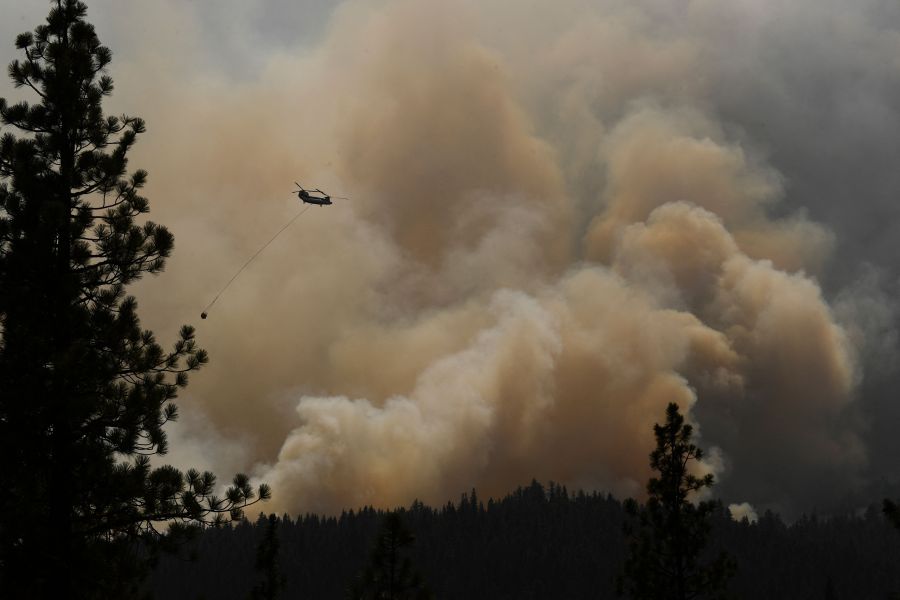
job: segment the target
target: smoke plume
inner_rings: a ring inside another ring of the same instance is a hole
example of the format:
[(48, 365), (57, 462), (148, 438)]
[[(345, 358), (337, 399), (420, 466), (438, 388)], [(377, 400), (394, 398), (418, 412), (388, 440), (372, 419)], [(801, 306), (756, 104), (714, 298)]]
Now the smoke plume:
[[(889, 231), (872, 233), (873, 255), (864, 254), (867, 220), (852, 208), (862, 200), (883, 208), (897, 171), (881, 153), (861, 167), (858, 151), (900, 129), (900, 85), (877, 83), (876, 61), (899, 82), (900, 14), (885, 1), (823, 9), (819, 3), (659, 1), (460, 2), (378, 0), (309, 5), (315, 28), (291, 7), (274, 20), (260, 1), (222, 9), (249, 24), (242, 30), (223, 18), (207, 22), (200, 8), (172, 1), (150, 8), (94, 2), (100, 35), (116, 52), (114, 109), (142, 115), (150, 124), (132, 162), (149, 170), (153, 218), (174, 230), (177, 247), (164, 275), (138, 286), (145, 321), (163, 337), (191, 320), (248, 256), (297, 211), (293, 180), (351, 199), (325, 208), (313, 207), (240, 277), (199, 326), (198, 338), (211, 354), (210, 366), (195, 376), (180, 404), (190, 423), (174, 430), (173, 460), (206, 460), (219, 471), (250, 469), (274, 488), (273, 511), (333, 511), (365, 504), (442, 503), (475, 486), (482, 494), (501, 494), (533, 478), (638, 497), (648, 476), (654, 425), (671, 401), (683, 407), (709, 454), (702, 468), (718, 475), (717, 492), (743, 516), (768, 508), (795, 512), (841, 498), (874, 477), (872, 456), (892, 443), (871, 435), (874, 420), (897, 409), (861, 397), (871, 365), (882, 384), (894, 377), (895, 319), (885, 288), (891, 277)], [(825, 66), (814, 26), (833, 29), (837, 66)], [(148, 24), (127, 37), (104, 34), (138, 18)], [(856, 72), (858, 98), (839, 89)], [(875, 133), (870, 110), (884, 118)]]

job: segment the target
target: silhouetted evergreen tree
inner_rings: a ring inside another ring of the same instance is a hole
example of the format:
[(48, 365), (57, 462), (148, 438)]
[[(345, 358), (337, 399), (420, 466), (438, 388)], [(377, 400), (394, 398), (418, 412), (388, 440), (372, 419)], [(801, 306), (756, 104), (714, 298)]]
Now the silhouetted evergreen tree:
[(828, 577), (827, 582), (826, 580), (825, 595), (824, 593), (825, 600), (838, 600), (833, 581), (831, 577)]
[(348, 594), (351, 600), (427, 600), (433, 597), (424, 584), (421, 577), (412, 566), (412, 562), (405, 552), (415, 542), (415, 537), (404, 525), (398, 510), (386, 514), (376, 540), (370, 561), (362, 573), (352, 585)]
[(718, 504), (712, 501), (705, 501), (694, 504), (689, 499), (691, 495), (713, 485), (714, 479), (712, 473), (699, 478), (691, 473), (692, 464), (702, 459), (703, 451), (691, 443), (692, 427), (684, 422), (676, 404), (670, 403), (666, 409), (666, 424), (653, 426), (657, 444), (650, 456), (651, 468), (659, 474), (650, 479), (647, 486), (648, 499), (645, 506), (640, 506), (633, 500), (626, 501), (625, 508), (630, 520), (626, 522), (625, 531), (629, 540), (628, 554), (618, 589), (636, 600), (686, 600), (694, 598), (722, 598), (728, 580), (735, 571), (734, 561), (723, 552), (707, 565), (700, 562), (711, 529), (710, 518)]
[(885, 499), (883, 502), (883, 513), (891, 524), (896, 528), (900, 529), (900, 505), (889, 499)]
[[(281, 574), (278, 564), (279, 545), (278, 534), (279, 519), (275, 514), (270, 514), (266, 522), (264, 534), (257, 548), (255, 567), (256, 571), (261, 575), (261, 581), (254, 586), (250, 596), (251, 600), (275, 600), (285, 585), (285, 577)], [(260, 514), (260, 521), (264, 520)]]
[[(900, 529), (900, 505), (889, 499), (884, 499), (883, 502), (882, 509), (883, 513), (887, 519), (895, 528)], [(895, 600), (900, 598), (900, 592), (891, 594), (891, 598)]]
[[(141, 570), (134, 541), (171, 542), (187, 531), (187, 525), (238, 516), (242, 507), (269, 494), (265, 486), (255, 492), (244, 475), (236, 477), (224, 500), (214, 497), (215, 476), (150, 465), (150, 456), (167, 452), (164, 424), (177, 416), (173, 401), (189, 374), (207, 361), (206, 353), (196, 346), (193, 328), (185, 325), (171, 351), (163, 351), (151, 332), (140, 328), (135, 301), (124, 288), (145, 274), (161, 272), (174, 244), (168, 229), (141, 219), (150, 205), (139, 193), (148, 175), (142, 170), (127, 173), (127, 155), (145, 125), (140, 118), (104, 116), (101, 103), (114, 89), (106, 70), (112, 56), (86, 20), (86, 6), (77, 0), (54, 0), (45, 24), (17, 37), (16, 46), (25, 56), (8, 67), (15, 86), (37, 97), (35, 103), (0, 101), (0, 123), (7, 128), (0, 137), (0, 455), (4, 492), (0, 497), (0, 588), (6, 597), (128, 597)], [(167, 521), (170, 534), (162, 537), (153, 526)]]

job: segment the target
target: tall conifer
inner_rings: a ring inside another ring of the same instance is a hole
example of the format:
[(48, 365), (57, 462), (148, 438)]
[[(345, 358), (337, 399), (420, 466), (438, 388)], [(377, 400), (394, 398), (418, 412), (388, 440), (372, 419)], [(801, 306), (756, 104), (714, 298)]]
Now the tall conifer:
[(415, 541), (415, 536), (406, 528), (398, 511), (393, 511), (386, 514), (376, 540), (368, 565), (352, 584), (348, 592), (348, 598), (352, 600), (430, 600), (434, 597), (414, 568), (411, 559), (405, 554)]
[[(150, 205), (140, 193), (148, 174), (143, 170), (128, 171), (128, 153), (145, 126), (139, 117), (103, 115), (102, 102), (114, 90), (107, 69), (112, 56), (86, 20), (86, 4), (76, 0), (53, 0), (45, 23), (15, 39), (23, 57), (8, 66), (14, 86), (36, 96), (34, 103), (0, 101), (0, 262), (0, 470), (5, 487), (0, 497), (0, 588), (11, 597), (115, 597), (139, 572), (134, 540), (170, 541), (189, 525), (239, 516), (240, 508), (269, 495), (265, 485), (254, 491), (245, 476), (238, 475), (222, 500), (214, 496), (215, 478), (212, 474), (150, 466), (150, 457), (168, 450), (163, 426), (178, 415), (173, 401), (189, 374), (207, 362), (207, 354), (195, 344), (193, 328), (185, 325), (171, 350), (163, 350), (151, 332), (140, 327), (135, 298), (126, 294), (126, 286), (144, 275), (160, 273), (173, 247), (173, 237), (165, 227), (143, 219)], [(159, 524), (165, 523), (171, 536), (159, 535)]]
[(281, 572), (278, 564), (280, 543), (278, 534), (279, 520), (275, 514), (271, 514), (264, 521), (262, 513), (256, 525), (258, 530), (265, 521), (265, 531), (257, 546), (255, 568), (261, 578), (251, 590), (250, 600), (276, 600), (286, 584), (286, 579)]
[(724, 598), (727, 581), (735, 571), (735, 561), (723, 552), (710, 562), (701, 563), (701, 556), (706, 546), (710, 530), (709, 518), (718, 505), (713, 501), (690, 502), (692, 495), (714, 484), (713, 474), (698, 477), (691, 473), (692, 464), (703, 459), (703, 451), (691, 442), (693, 430), (680, 413), (676, 404), (670, 403), (667, 408), (665, 425), (653, 425), (657, 444), (650, 456), (651, 467), (658, 474), (649, 480), (647, 487), (648, 499), (645, 506), (640, 506), (633, 500), (626, 501), (625, 508), (630, 519), (626, 524), (628, 552), (623, 575), (619, 582), (619, 591), (636, 600), (689, 600), (695, 598)]

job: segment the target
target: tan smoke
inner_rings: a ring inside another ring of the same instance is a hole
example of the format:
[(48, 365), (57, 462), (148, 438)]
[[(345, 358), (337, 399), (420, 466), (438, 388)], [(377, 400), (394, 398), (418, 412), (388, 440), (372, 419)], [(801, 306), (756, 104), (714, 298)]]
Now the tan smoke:
[[(495, 293), (487, 310), (490, 320), (462, 350), (445, 354), (421, 372), (410, 394), (392, 397), (379, 407), (364, 399), (304, 397), (296, 408), (303, 423), (288, 436), (276, 462), (264, 475), (298, 505), (324, 509), (337, 505), (404, 503), (412, 496), (438, 502), (471, 484), (495, 494), (533, 476), (629, 494), (640, 493), (640, 482), (647, 477), (646, 451), (653, 444), (651, 427), (670, 400), (690, 409), (696, 401), (722, 404), (736, 435), (747, 444), (764, 439), (769, 448), (743, 465), (747, 469), (768, 469), (778, 476), (784, 465), (770, 463), (774, 455), (790, 456), (788, 470), (825, 463), (855, 465), (863, 458), (857, 440), (832, 438), (826, 433), (848, 400), (852, 375), (843, 334), (834, 323), (813, 282), (801, 276), (788, 275), (743, 254), (716, 216), (691, 204), (666, 204), (625, 232), (613, 268), (584, 266), (530, 294), (502, 290)], [(807, 423), (804, 432), (792, 430), (798, 422)], [(681, 293), (697, 295), (687, 303)]]
[(592, 222), (586, 238), (586, 254), (597, 260), (609, 260), (616, 239), (624, 226), (646, 219), (654, 209), (668, 202), (690, 201), (718, 215), (735, 238), (741, 249), (751, 257), (771, 260), (779, 268), (790, 271), (805, 269), (818, 272), (828, 254), (832, 240), (829, 232), (799, 216), (774, 222), (767, 218), (766, 210), (780, 199), (783, 192), (778, 174), (752, 161), (740, 146), (728, 144), (719, 128), (694, 110), (663, 111), (653, 106), (640, 105), (618, 124), (607, 139), (602, 149), (608, 168), (607, 205)]
[[(154, 55), (121, 65), (124, 74), (146, 66), (141, 78), (117, 75), (118, 103), (147, 118), (150, 128), (133, 161), (151, 171), (153, 218), (172, 227), (178, 246), (163, 278), (138, 289), (148, 323), (164, 338), (181, 321), (195, 321), (212, 363), (193, 379), (181, 403), (215, 439), (240, 440), (244, 450), (206, 451), (218, 470), (252, 468), (276, 490), (272, 510), (332, 512), (348, 506), (405, 504), (415, 498), (441, 503), (472, 487), (496, 495), (533, 478), (638, 495), (647, 477), (653, 427), (672, 400), (688, 411), (711, 455), (707, 465), (755, 507), (787, 501), (806, 493), (803, 473), (855, 472), (866, 460), (858, 435), (840, 419), (852, 396), (853, 354), (815, 280), (832, 242), (829, 232), (798, 213), (778, 220), (768, 216), (785, 193), (780, 176), (697, 105), (684, 78), (703, 56), (689, 39), (651, 37), (653, 20), (615, 2), (584, 20), (541, 20), (547, 8), (508, 17), (474, 4), (392, 0), (341, 5), (317, 47), (276, 54), (257, 74), (235, 83), (213, 76), (189, 80), (190, 68)], [(289, 194), (294, 179), (348, 198), (329, 208), (313, 207), (241, 276), (201, 323), (196, 315), (248, 256), (298, 210)], [(170, 40), (174, 48), (193, 49), (191, 16), (171, 3), (183, 30)], [(536, 50), (524, 48), (501, 25), (533, 30)], [(171, 448), (192, 436), (182, 427)]]

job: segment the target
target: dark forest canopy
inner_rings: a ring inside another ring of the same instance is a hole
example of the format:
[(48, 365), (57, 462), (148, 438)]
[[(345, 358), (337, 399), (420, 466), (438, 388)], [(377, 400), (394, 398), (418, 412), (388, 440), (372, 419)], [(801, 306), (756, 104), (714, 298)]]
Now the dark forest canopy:
[[(481, 499), (475, 491), (437, 509), (417, 502), (399, 513), (417, 539), (409, 555), (437, 598), (478, 600), (615, 598), (615, 580), (625, 560), (625, 540), (621, 531), (626, 516), (621, 502), (606, 494), (567, 491), (566, 487), (533, 483), (499, 499)], [(734, 598), (796, 600), (825, 598), (829, 586), (837, 599), (883, 599), (900, 587), (896, 558), (900, 553), (900, 537), (875, 505), (864, 512), (823, 519), (810, 515), (788, 524), (769, 511), (755, 523), (734, 521), (720, 504), (712, 514), (712, 538), (708, 548), (710, 556), (724, 548), (735, 557), (739, 569), (727, 588)], [(279, 519), (279, 570), (287, 577), (283, 598), (340, 599), (366, 561), (385, 512), (368, 507), (332, 518), (317, 515), (283, 516)], [(270, 522), (261, 514), (255, 524), (245, 520), (235, 527), (208, 530), (180, 557), (164, 557), (152, 581), (157, 598), (205, 598), (224, 600), (246, 598), (258, 577), (254, 569), (255, 551)]]

